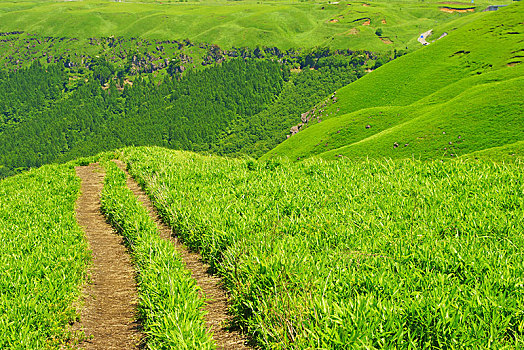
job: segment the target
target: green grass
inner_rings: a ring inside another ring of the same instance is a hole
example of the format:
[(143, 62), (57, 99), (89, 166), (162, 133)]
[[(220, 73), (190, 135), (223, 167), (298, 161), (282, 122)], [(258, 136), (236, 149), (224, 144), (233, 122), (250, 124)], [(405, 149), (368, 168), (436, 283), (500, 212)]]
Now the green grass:
[[(403, 158), (414, 156), (423, 159), (428, 159), (442, 157), (454, 157), (485, 149), (502, 146), (524, 140), (524, 102), (519, 91), (524, 84), (524, 78), (516, 78), (511, 80), (487, 84), (472, 88), (443, 104), (440, 104), (421, 115), (362, 140), (349, 145), (321, 154), (327, 158), (334, 158), (340, 154), (350, 157), (359, 156)], [(395, 142), (400, 145), (397, 149), (393, 147)]]
[(172, 243), (160, 237), (157, 227), (146, 210), (126, 185), (126, 174), (112, 162), (106, 162), (104, 167), (107, 171), (101, 200), (104, 213), (115, 229), (123, 235), (130, 250), (136, 268), (139, 297), (139, 310), (143, 331), (146, 335), (146, 349), (215, 349), (211, 335), (207, 332), (203, 318), (204, 301), (199, 296), (199, 290)]
[(143, 183), (158, 209), (189, 247), (198, 249), (221, 275), (232, 296), (232, 310), (238, 323), (264, 348), (285, 349), (321, 348), (326, 349), (368, 348), (430, 349), (439, 348), (502, 349), (524, 347), (524, 289), (522, 256), (524, 221), (524, 172), (521, 164), (500, 164), (484, 161), (425, 162), (410, 160), (327, 162), (317, 158), (300, 162), (259, 162), (211, 157), (156, 148), (131, 148), (123, 151), (131, 172)]
[[(317, 112), (322, 121), (318, 123), (315, 119), (308, 128), (278, 146), (262, 158), (267, 159), (272, 157), (287, 156), (294, 159), (318, 155), (331, 159), (338, 156), (359, 157), (395, 157), (438, 158), (452, 154), (459, 155), (523, 140), (523, 106), (524, 100), (519, 92), (524, 85), (522, 64), (514, 64), (522, 61), (524, 26), (521, 22), (524, 6), (520, 4), (515, 4), (507, 8), (494, 12), (470, 15), (461, 26), (446, 37), (430, 45), (391, 62), (337, 92), (338, 102), (334, 103), (329, 98), (322, 113)], [(394, 142), (400, 144), (399, 148), (393, 149)]]
[[(222, 47), (263, 45), (280, 48), (326, 46), (343, 49), (364, 49), (376, 51), (386, 51), (395, 48), (404, 48), (410, 44), (416, 45), (416, 37), (422, 32), (464, 15), (443, 13), (439, 9), (442, 5), (433, 0), (428, 2), (404, 1), (369, 1), (369, 6), (363, 6), (364, 2), (350, 2), (342, 1), (337, 4), (330, 4), (326, 1), (231, 1), (173, 2), (169, 1), (129, 2), (118, 3), (112, 1), (86, 0), (69, 2), (39, 1), (3, 1), (0, 5), (0, 31), (24, 30), (31, 33), (61, 37), (133, 36), (147, 38), (190, 39), (197, 42), (211, 42)], [(376, 28), (381, 28), (384, 36), (391, 40), (394, 44), (386, 44), (375, 35)], [(478, 11), (491, 3), (485, 0), (479, 0), (476, 4)], [(362, 25), (368, 17), (371, 22), (369, 26)], [(512, 3), (508, 0), (502, 0), (497, 3)], [(349, 33), (354, 27), (358, 32)]]
[(490, 148), (480, 151), (472, 152), (462, 157), (468, 159), (478, 159), (482, 160), (491, 159), (496, 159), (508, 162), (513, 162), (520, 163), (524, 162), (524, 141), (517, 142), (498, 147), (494, 147)]
[[(220, 275), (232, 298), (231, 310), (235, 321), (260, 347), (277, 349), (422, 348), (514, 349), (524, 347), (524, 266), (522, 262), (524, 219), (524, 175), (520, 142), (469, 154), (469, 158), (445, 162), (408, 160), (341, 160), (335, 163), (316, 158), (300, 162), (274, 161), (260, 162), (200, 155), (154, 147), (128, 148), (121, 151), (131, 171), (144, 186), (163, 217), (191, 249), (197, 249)], [(75, 307), (88, 259), (86, 243), (73, 215), (80, 184), (71, 165), (104, 160), (107, 172), (102, 198), (103, 208), (110, 222), (125, 237), (138, 273), (140, 311), (148, 348), (207, 349), (214, 347), (202, 321), (202, 301), (174, 246), (160, 237), (153, 222), (126, 185), (126, 175), (110, 161), (111, 152), (79, 160), (67, 165), (51, 165), (0, 181), (0, 299), (1, 348), (28, 349), (63, 348), (72, 336), (65, 331), (67, 323), (75, 318)], [(489, 161), (491, 154), (509, 161), (504, 164)]]
[(86, 242), (83, 233), (75, 220), (75, 203), (79, 194), (80, 182), (76, 176), (73, 168), (65, 165), (51, 165), (0, 181), (0, 349), (63, 349), (65, 344), (76, 337), (65, 330), (68, 324), (76, 319), (75, 303), (77, 303), (86, 274), (86, 266), (89, 259)]

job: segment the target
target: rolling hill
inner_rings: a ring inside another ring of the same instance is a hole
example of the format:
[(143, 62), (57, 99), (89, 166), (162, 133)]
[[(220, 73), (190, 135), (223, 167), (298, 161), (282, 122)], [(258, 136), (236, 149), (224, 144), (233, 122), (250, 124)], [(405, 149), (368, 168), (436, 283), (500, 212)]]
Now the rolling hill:
[[(0, 347), (8, 349), (232, 349), (524, 349), (524, 96), (524, 4), (517, 3), (492, 13), (477, 13), (490, 2), (467, 3), (405, 0), (356, 2), (227, 1), (175, 2), (168, 0), (83, 1), (12, 0), (0, 4), (0, 113)], [(427, 47), (417, 43), (417, 34), (432, 29)]]
[[(117, 36), (180, 40), (188, 38), (193, 41), (214, 43), (226, 48), (244, 46), (275, 46), (281, 48), (326, 46), (339, 49), (363, 49), (377, 51), (388, 51), (394, 48), (403, 49), (410, 43), (416, 43), (416, 36), (429, 28), (471, 13), (449, 12), (442, 11), (443, 7), (461, 8), (465, 5), (447, 5), (433, 0), (424, 2), (404, 1), (371, 1), (367, 2), (327, 1), (227, 1), (223, 0), (189, 1), (116, 1), (86, 0), (61, 2), (49, 1), (22, 1), (2, 2), (0, 9), (0, 31), (22, 31), (57, 37), (98, 37)], [(473, 6), (465, 4), (477, 11), (484, 9), (491, 2), (480, 0)], [(381, 38), (375, 34), (379, 27), (382, 31)], [(510, 0), (501, 0), (496, 3), (509, 4)]]
[(515, 4), (497, 11), (476, 14), (464, 19), (464, 26), (457, 21), (453, 24), (458, 28), (447, 36), (422, 49), (402, 57), (383, 66), (357, 81), (339, 90), (334, 96), (310, 111), (310, 120), (304, 129), (266, 154), (265, 159), (277, 156), (287, 156), (294, 159), (319, 155), (328, 159), (339, 157), (378, 157), (385, 156), (395, 158), (414, 157), (424, 159), (460, 155), (513, 143), (524, 140), (524, 101), (521, 91), (524, 86), (522, 61), (524, 57), (524, 5)]

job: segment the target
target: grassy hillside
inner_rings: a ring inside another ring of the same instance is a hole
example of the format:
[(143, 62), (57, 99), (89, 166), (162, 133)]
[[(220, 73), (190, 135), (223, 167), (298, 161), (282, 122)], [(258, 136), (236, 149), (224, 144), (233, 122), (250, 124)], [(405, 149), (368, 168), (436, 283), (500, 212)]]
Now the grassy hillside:
[[(139, 316), (147, 336), (145, 342), (152, 348), (214, 348), (202, 324), (202, 301), (173, 246), (161, 238), (147, 213), (127, 187), (125, 174), (106, 160), (118, 153), (127, 162), (130, 173), (144, 186), (162, 216), (187, 247), (198, 251), (219, 275), (232, 297), (231, 311), (237, 325), (261, 348), (284, 349), (396, 348), (400, 349), (469, 348), (522, 348), (524, 344), (522, 237), (523, 226), (524, 178), (522, 164), (498, 164), (484, 160), (419, 161), (413, 160), (377, 160), (328, 162), (319, 158), (300, 162), (263, 162), (207, 156), (155, 147), (139, 147), (79, 160), (67, 165), (46, 166), (0, 181), (1, 292), (0, 343), (4, 348), (39, 348), (62, 349), (81, 335), (67, 334), (67, 322), (74, 318), (89, 252), (73, 214), (80, 184), (71, 166), (102, 160), (108, 170), (101, 203), (108, 218), (124, 237), (134, 258), (140, 297)], [(504, 146), (498, 153), (513, 152), (512, 147)]]
[[(60, 37), (81, 37), (120, 36), (162, 39), (190, 39), (194, 41), (215, 43), (223, 47), (263, 45), (282, 48), (323, 46), (380, 51), (406, 47), (409, 42), (414, 43), (418, 34), (440, 24), (470, 13), (448, 13), (441, 11), (442, 7), (464, 7), (464, 5), (444, 5), (434, 0), (425, 2), (405, 1), (334, 2), (322, 1), (240, 1), (208, 0), (199, 2), (159, 1), (129, 1), (121, 2), (94, 0), (64, 2), (44, 1), (3, 1), (0, 7), (0, 32), (22, 30), (27, 32)], [(477, 12), (486, 7), (491, 2), (480, 0), (473, 6)], [(382, 31), (382, 39), (374, 33), (379, 27)], [(501, 0), (496, 3), (512, 3), (508, 0)]]
[(75, 219), (75, 204), (80, 187), (72, 167), (64, 165), (51, 165), (0, 181), (0, 311), (0, 349), (63, 349), (65, 342), (77, 337), (64, 331), (68, 324), (74, 321), (77, 315), (74, 303), (78, 304), (89, 258), (87, 244), (80, 228)]
[(422, 49), (397, 59), (338, 91), (336, 104), (331, 98), (316, 108), (315, 116), (307, 128), (269, 152), (265, 157), (288, 156), (294, 159), (319, 154), (331, 159), (337, 156), (363, 157), (375, 156), (435, 158), (444, 155), (458, 155), (523, 140), (523, 106), (524, 100), (519, 92), (524, 85), (522, 77), (524, 70), (520, 63), (524, 58), (524, 25), (521, 20), (524, 13), (524, 6), (519, 3), (498, 11), (472, 15), (460, 26), (446, 37)]
[(203, 256), (221, 275), (233, 298), (232, 311), (237, 323), (263, 348), (286, 349), (396, 348), (400, 349), (471, 348), (519, 348), (523, 346), (522, 246), (524, 183), (522, 164), (502, 165), (484, 161), (425, 162), (409, 160), (328, 162), (316, 159), (296, 163), (258, 162), (211, 157), (156, 148), (133, 148), (123, 150), (131, 172), (144, 186), (163, 216), (189, 247), (200, 250)]
[[(322, 157), (333, 158), (340, 154), (351, 157), (368, 155), (373, 157), (386, 156), (396, 158), (400, 157), (404, 158), (414, 155), (423, 159), (434, 158), (440, 156), (456, 156), (493, 147), (498, 147), (524, 139), (524, 100), (520, 91), (524, 85), (524, 77), (474, 87), (445, 103), (440, 104), (421, 115), (350, 145), (323, 153)], [(400, 147), (394, 147), (395, 141)], [(496, 102), (487, 97), (495, 98)]]
[(473, 152), (466, 155), (462, 158), (471, 159), (480, 159), (485, 160), (500, 159), (506, 161), (512, 162), (513, 161), (518, 162), (522, 162), (524, 159), (524, 141), (520, 141), (514, 143), (508, 144), (504, 146), (490, 148), (480, 151)]

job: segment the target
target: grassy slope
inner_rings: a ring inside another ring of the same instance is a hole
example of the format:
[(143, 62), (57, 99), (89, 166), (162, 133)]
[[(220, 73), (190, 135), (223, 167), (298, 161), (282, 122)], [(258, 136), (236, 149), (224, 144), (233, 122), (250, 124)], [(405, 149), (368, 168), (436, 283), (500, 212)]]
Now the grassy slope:
[(392, 160), (327, 162), (321, 159), (264, 164), (246, 160), (204, 156), (155, 148), (128, 148), (124, 152), (132, 173), (141, 181), (164, 217), (189, 247), (198, 249), (220, 273), (232, 296), (232, 312), (263, 349), (353, 349), (368, 348), (427, 349), (458, 348), (477, 349), (494, 348), (499, 349), (522, 348), (524, 323), (522, 271), (523, 185), (522, 167), (516, 164), (495, 164), (489, 161), (469, 162), (461, 160), (420, 162), (415, 160)]
[[(425, 159), (441, 156), (450, 156), (466, 154), (478, 150), (502, 146), (524, 138), (524, 127), (523, 118), (524, 102), (521, 97), (521, 88), (524, 84), (524, 78), (516, 78), (508, 81), (482, 85), (471, 89), (446, 103), (437, 105), (425, 113), (397, 126), (389, 128), (375, 135), (342, 148), (323, 153), (324, 157), (333, 158), (340, 154), (348, 156), (361, 156), (368, 155), (374, 157), (386, 156), (395, 158), (415, 156)], [(485, 96), (503, 99), (495, 104)], [(398, 148), (393, 147), (394, 142), (400, 144)]]
[[(379, 1), (369, 2), (371, 6), (363, 6), (362, 2), (330, 4), (326, 2), (308, 2), (276, 1), (266, 2), (244, 1), (209, 1), (184, 3), (178, 2), (128, 2), (122, 3), (94, 0), (67, 2), (53, 2), (47, 1), (35, 2), (25, 1), (3, 2), (0, 6), (0, 31), (23, 30), (51, 36), (85, 37), (118, 35), (123, 36), (139, 36), (149, 38), (189, 39), (214, 43), (224, 47), (265, 45), (284, 48), (295, 47), (310, 47), (322, 45), (338, 48), (364, 49), (380, 51), (406, 47), (408, 43), (415, 43), (417, 34), (431, 27), (465, 15), (444, 13), (439, 10), (440, 5), (435, 1), (426, 2), (398, 1), (393, 2)], [(383, 31), (383, 36), (392, 40), (393, 44), (385, 44), (374, 33), (379, 26)], [(488, 1), (481, 0), (476, 2), (479, 10), (487, 5)], [(371, 22), (369, 26), (362, 25), (368, 17)], [(511, 3), (507, 0), (503, 0), (498, 3)]]
[(519, 141), (517, 142), (498, 147), (494, 147), (487, 149), (473, 152), (462, 157), (464, 158), (469, 159), (499, 159), (504, 161), (511, 162), (522, 163), (524, 160), (524, 141)]
[(78, 302), (88, 260), (87, 245), (82, 232), (75, 219), (75, 204), (80, 187), (79, 179), (75, 175), (73, 167), (65, 165), (49, 165), (0, 181), (0, 349), (65, 349), (64, 344), (72, 335), (66, 330), (68, 323), (75, 320)]
[[(337, 95), (339, 102), (327, 106), (323, 118), (335, 115), (319, 124), (311, 126), (269, 152), (265, 157), (284, 156), (295, 158), (321, 154), (331, 159), (336, 155), (365, 156), (414, 156), (426, 158), (455, 153), (461, 154), (521, 140), (524, 134), (522, 130), (522, 97), (518, 92), (524, 85), (522, 78), (524, 70), (521, 64), (509, 68), (508, 63), (521, 61), (524, 48), (521, 19), (524, 12), (524, 5), (518, 4), (496, 12), (477, 14), (475, 22), (465, 18), (465, 25), (445, 38), (429, 46), (398, 59), (340, 90)], [(444, 143), (454, 142), (450, 135), (456, 138), (460, 135), (475, 142), (461, 144), (456, 151), (444, 150)], [(393, 150), (393, 142), (397, 142), (402, 146)], [(405, 142), (411, 145), (404, 148)]]

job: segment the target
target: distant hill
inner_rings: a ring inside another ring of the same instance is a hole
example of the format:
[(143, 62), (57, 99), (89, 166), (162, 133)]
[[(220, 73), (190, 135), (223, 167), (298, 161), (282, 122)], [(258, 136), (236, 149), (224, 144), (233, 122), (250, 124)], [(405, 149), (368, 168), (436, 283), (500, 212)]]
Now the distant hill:
[(524, 99), (522, 93), (524, 86), (524, 67), (521, 63), (524, 59), (524, 5), (516, 3), (497, 11), (475, 14), (454, 23), (448, 35), (426, 47), (402, 57), (383, 66), (359, 80), (343, 88), (309, 114), (310, 121), (302, 130), (265, 155), (265, 159), (277, 156), (286, 156), (295, 159), (318, 155), (331, 160), (340, 157), (391, 157), (395, 158), (414, 157), (423, 159), (460, 156), (474, 152), (512, 144), (517, 148), (523, 145), (517, 141), (524, 141)]
[[(297, 2), (279, 0), (265, 1), (228, 1), (222, 0), (188, 1), (117, 1), (85, 0), (81, 1), (30, 1), (3, 2), (0, 6), (0, 31), (23, 31), (57, 37), (72, 37), (76, 38), (118, 36), (163, 39), (189, 39), (196, 42), (209, 42), (226, 48), (244, 46), (254, 47), (258, 45), (283, 48), (325, 46), (341, 49), (362, 49), (376, 51), (388, 51), (395, 48), (404, 49), (410, 42), (416, 44), (417, 35), (439, 24), (464, 16), (468, 16), (471, 12), (443, 12), (443, 8), (463, 9), (464, 5), (445, 5), (437, 1), (364, 1), (360, 2), (334, 1), (315, 2), (302, 0)], [(479, 12), (492, 2), (477, 0), (475, 5), (465, 6)], [(509, 4), (511, 0), (499, 0), (498, 4)]]

